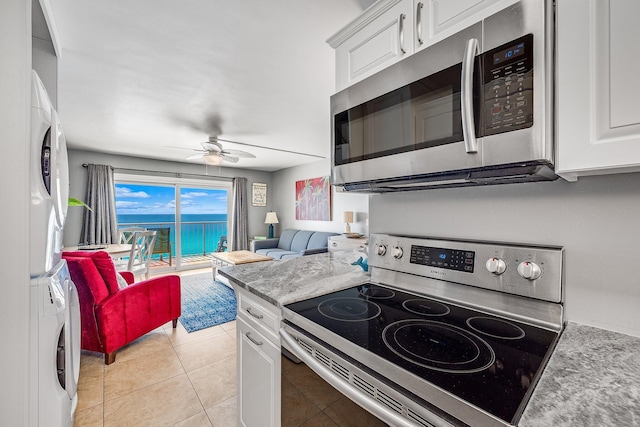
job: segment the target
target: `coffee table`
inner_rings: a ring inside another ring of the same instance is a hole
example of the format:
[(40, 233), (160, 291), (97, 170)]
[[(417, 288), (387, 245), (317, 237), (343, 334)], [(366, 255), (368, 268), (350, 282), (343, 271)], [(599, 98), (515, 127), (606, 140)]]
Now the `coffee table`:
[(212, 258), (213, 275), (215, 280), (217, 268), (232, 265), (238, 265), (257, 262), (268, 261), (273, 260), (273, 258), (255, 253), (247, 250), (237, 250), (239, 251), (221, 252), (215, 252), (211, 254)]

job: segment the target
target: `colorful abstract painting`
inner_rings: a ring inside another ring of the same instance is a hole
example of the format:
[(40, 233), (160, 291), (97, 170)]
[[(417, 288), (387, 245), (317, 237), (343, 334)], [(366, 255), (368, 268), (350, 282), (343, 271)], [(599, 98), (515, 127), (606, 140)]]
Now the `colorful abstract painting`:
[(296, 215), (296, 220), (308, 220), (331, 221), (331, 199), (330, 176), (325, 177), (296, 181), (296, 199), (295, 203)]

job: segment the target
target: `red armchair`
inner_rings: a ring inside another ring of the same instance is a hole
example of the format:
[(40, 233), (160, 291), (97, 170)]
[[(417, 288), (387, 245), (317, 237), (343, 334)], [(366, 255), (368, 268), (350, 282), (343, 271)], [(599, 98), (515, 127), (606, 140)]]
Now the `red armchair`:
[[(172, 275), (154, 278), (135, 283), (133, 274), (127, 272), (117, 273), (113, 261), (106, 252), (65, 252), (62, 257), (67, 260), (72, 280), (76, 286), (80, 301), (81, 323), (81, 349), (105, 353), (105, 364), (109, 365), (115, 361), (116, 350), (171, 320), (175, 329), (181, 311), (180, 276)], [(121, 275), (129, 285), (121, 289), (118, 283), (117, 274)]]

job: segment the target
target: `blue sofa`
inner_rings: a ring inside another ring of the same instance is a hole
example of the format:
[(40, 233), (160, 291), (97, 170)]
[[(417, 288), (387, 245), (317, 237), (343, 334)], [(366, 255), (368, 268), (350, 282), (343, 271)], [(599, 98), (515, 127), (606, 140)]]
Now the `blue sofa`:
[(286, 229), (279, 238), (275, 238), (263, 240), (257, 240), (253, 242), (255, 252), (264, 255), (277, 259), (285, 259), (326, 252), (328, 247), (328, 237), (339, 234), (330, 232), (321, 232), (304, 230)]

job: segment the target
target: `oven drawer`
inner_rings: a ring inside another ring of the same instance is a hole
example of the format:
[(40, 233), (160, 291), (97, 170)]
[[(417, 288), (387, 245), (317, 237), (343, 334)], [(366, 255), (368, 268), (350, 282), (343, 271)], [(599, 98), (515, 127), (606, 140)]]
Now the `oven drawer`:
[(236, 288), (238, 300), (238, 317), (242, 319), (250, 325), (255, 328), (272, 342), (278, 346), (280, 345), (279, 328), (281, 315), (279, 310), (271, 304), (243, 289)]

